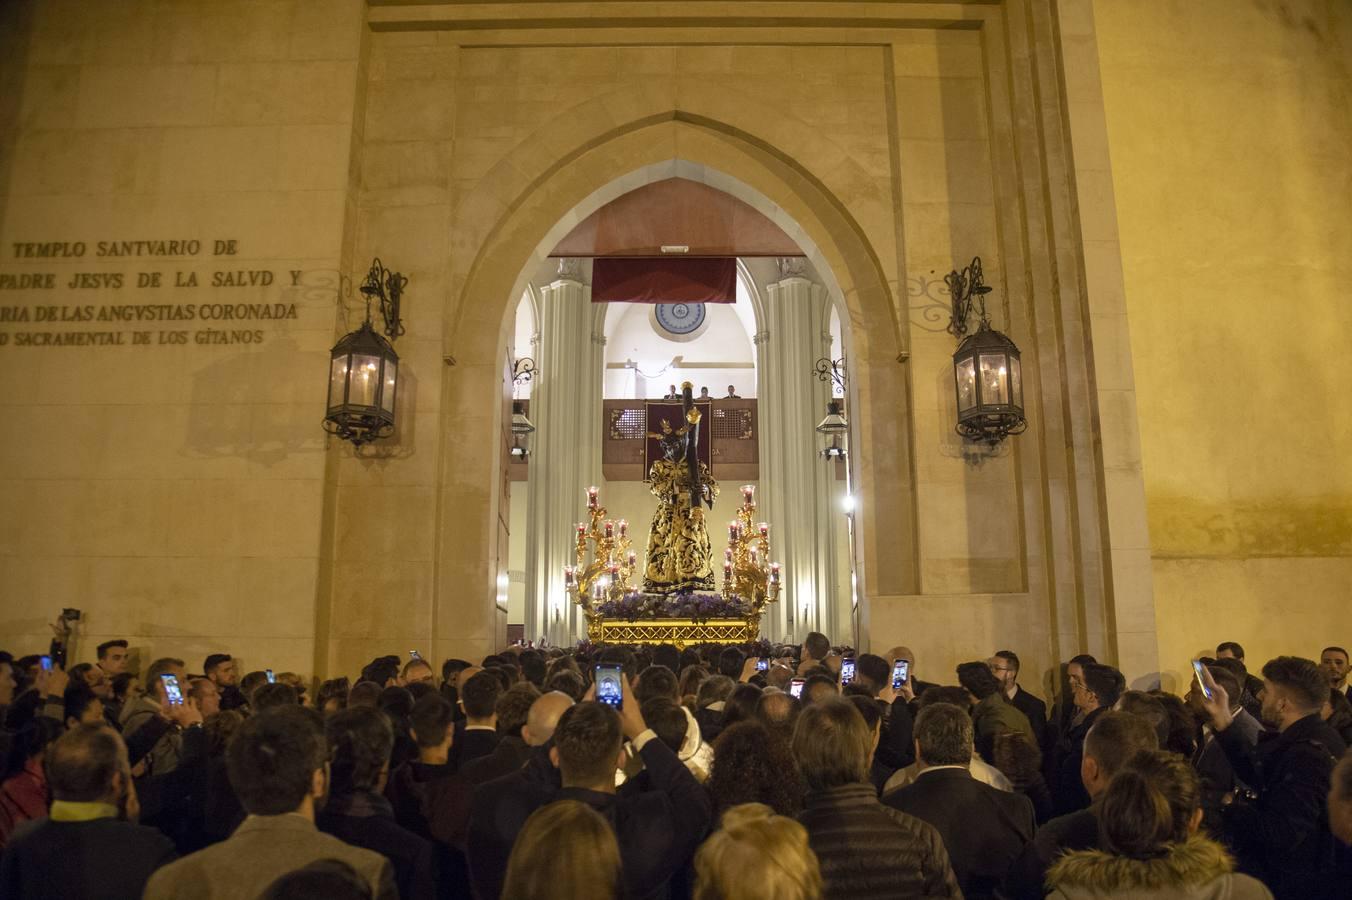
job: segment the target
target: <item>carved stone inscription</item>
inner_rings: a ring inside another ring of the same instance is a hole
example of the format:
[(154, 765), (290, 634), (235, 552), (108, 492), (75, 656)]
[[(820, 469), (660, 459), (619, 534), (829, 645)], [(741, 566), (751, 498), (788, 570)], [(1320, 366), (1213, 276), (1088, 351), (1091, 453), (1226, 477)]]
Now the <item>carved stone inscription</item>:
[[(298, 319), (295, 302), (273, 302), (269, 291), (274, 285), (300, 287), (303, 271), (243, 268), (230, 263), (239, 252), (239, 240), (164, 239), (56, 242), (12, 241), (7, 248), (10, 260), (33, 270), (0, 272), (0, 349), (15, 347), (88, 347), (261, 344), (272, 322)], [(166, 290), (164, 302), (118, 303), (116, 294), (129, 288), (141, 291)], [(210, 300), (192, 296), (205, 288), (239, 290), (238, 299), (223, 298), (220, 289), (209, 292)], [(132, 260), (164, 266), (126, 270), (124, 262)], [(70, 271), (70, 262), (95, 262), (95, 268)], [(209, 259), (210, 267), (193, 263)]]

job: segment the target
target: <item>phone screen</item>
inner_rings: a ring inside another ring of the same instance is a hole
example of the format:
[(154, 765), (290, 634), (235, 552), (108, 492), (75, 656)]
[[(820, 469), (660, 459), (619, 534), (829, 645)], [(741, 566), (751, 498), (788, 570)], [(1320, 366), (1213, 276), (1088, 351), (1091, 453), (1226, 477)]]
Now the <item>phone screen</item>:
[(267, 682), (270, 683), (275, 683), (276, 681), (274, 673), (270, 668), (265, 671)]
[(162, 674), (160, 677), (164, 686), (167, 699), (170, 705), (183, 705), (183, 697), (177, 677), (172, 674)]
[(793, 678), (790, 683), (789, 690), (790, 695), (796, 698), (801, 698), (805, 683), (805, 679), (799, 678)]
[(1197, 660), (1193, 660), (1192, 665), (1196, 674), (1196, 678), (1204, 696), (1208, 699), (1212, 699), (1212, 694), (1210, 690), (1207, 686), (1203, 678), (1203, 666), (1201, 662)]
[(909, 660), (902, 659), (895, 662), (892, 677), (892, 686), (894, 690), (898, 690), (908, 682), (909, 673)]
[(855, 660), (851, 657), (843, 658), (840, 677), (840, 683), (843, 685), (851, 683), (855, 675)]
[(43, 671), (50, 671), (52, 667), (52, 661), (50, 656), (42, 656), (40, 659), (40, 665)]
[(606, 664), (599, 664), (595, 667), (596, 701), (610, 705), (617, 710), (621, 709), (623, 692), (622, 687), (622, 669), (620, 665)]
[(766, 658), (758, 658), (756, 666), (757, 671), (767, 671), (769, 666), (769, 660)]

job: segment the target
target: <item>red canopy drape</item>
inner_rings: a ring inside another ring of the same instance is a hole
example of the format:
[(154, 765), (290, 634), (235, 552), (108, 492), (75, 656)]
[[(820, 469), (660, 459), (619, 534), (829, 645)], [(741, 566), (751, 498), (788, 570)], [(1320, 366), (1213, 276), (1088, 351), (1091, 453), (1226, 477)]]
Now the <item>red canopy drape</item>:
[(592, 298), (594, 302), (669, 303), (734, 303), (736, 299), (736, 260), (732, 257), (708, 257), (692, 258), (670, 257), (605, 257), (593, 259)]

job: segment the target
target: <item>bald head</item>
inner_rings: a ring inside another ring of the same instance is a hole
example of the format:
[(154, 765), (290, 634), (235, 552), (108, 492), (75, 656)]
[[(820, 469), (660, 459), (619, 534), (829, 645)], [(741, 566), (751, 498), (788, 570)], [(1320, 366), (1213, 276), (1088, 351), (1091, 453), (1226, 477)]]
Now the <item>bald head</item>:
[(522, 737), (529, 746), (543, 746), (552, 738), (560, 718), (567, 709), (574, 705), (572, 698), (562, 692), (554, 691), (540, 696), (530, 707), (526, 723), (521, 730)]
[(469, 666), (459, 672), (456, 678), (456, 687), (457, 691), (462, 691), (466, 682), (472, 677), (480, 672), (484, 671), (482, 667), (476, 666)]

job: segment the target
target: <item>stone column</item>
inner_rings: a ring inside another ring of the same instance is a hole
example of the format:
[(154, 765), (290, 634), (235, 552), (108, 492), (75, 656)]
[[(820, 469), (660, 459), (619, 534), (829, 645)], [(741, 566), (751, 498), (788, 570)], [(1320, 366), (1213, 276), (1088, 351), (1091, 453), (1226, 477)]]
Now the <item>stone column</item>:
[(526, 635), (529, 640), (545, 636), (551, 643), (566, 645), (584, 634), (585, 623), (563, 588), (563, 566), (574, 563), (575, 523), (585, 518), (587, 486), (601, 484), (601, 433), (604, 351), (603, 316), (595, 314), (588, 286), (581, 282), (575, 260), (560, 260), (560, 278), (540, 291), (537, 369), (529, 413), (537, 430), (533, 435), (527, 488)]
[(787, 634), (800, 641), (810, 631), (822, 631), (835, 641), (848, 639), (850, 597), (836, 597), (836, 552), (830, 493), (834, 468), (817, 455), (822, 443), (814, 429), (825, 414), (831, 388), (814, 375), (814, 363), (831, 352), (826, 290), (802, 276), (801, 260), (780, 260), (781, 281), (768, 284), (764, 330), (756, 336), (757, 353), (761, 515), (771, 523), (772, 557), (783, 564), (783, 594), (762, 622), (763, 635), (775, 641)]

